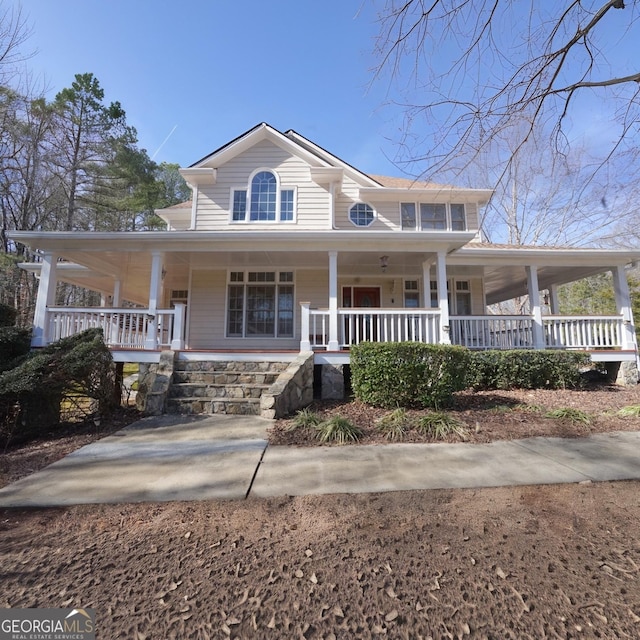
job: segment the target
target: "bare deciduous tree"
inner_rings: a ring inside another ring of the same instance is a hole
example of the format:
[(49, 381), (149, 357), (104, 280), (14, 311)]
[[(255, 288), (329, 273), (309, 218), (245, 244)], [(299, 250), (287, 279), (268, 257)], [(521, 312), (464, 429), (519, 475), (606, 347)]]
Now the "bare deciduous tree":
[(32, 56), (33, 54), (24, 51), (24, 45), (31, 34), (31, 30), (19, 6), (11, 5), (6, 2), (0, 2), (0, 84), (7, 85), (16, 74), (20, 72), (20, 64)]
[[(603, 158), (620, 151), (620, 145), (629, 131), (637, 127), (640, 114), (640, 65), (634, 56), (622, 59), (616, 54), (624, 43), (635, 44), (640, 36), (637, 0), (571, 0), (564, 2), (514, 2), (510, 0), (388, 0), (380, 18), (378, 78), (389, 72), (395, 90), (399, 88), (405, 97), (401, 103), (405, 107), (406, 119), (399, 160), (409, 166), (416, 162), (420, 174), (430, 176), (444, 168), (461, 171), (491, 144), (496, 134), (510, 127), (513, 119), (526, 117), (530, 125), (511, 146), (514, 155), (538, 126), (551, 132), (551, 150), (561, 153), (567, 152), (572, 126), (571, 115), (584, 93), (606, 99), (618, 132)], [(421, 130), (425, 121), (433, 125), (427, 141), (412, 128), (418, 119)]]

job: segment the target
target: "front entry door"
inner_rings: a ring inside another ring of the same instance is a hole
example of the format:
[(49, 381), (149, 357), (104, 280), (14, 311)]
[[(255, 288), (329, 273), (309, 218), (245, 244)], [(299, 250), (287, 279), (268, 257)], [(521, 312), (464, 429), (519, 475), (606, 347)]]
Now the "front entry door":
[[(378, 341), (378, 319), (377, 315), (367, 314), (359, 314), (355, 326), (351, 327), (352, 331), (352, 335), (356, 343), (364, 341)], [(376, 287), (353, 287), (353, 306), (358, 309), (363, 308), (380, 308), (380, 289)]]
[(376, 287), (354, 287), (353, 292), (353, 306), (357, 308), (380, 308), (380, 289)]

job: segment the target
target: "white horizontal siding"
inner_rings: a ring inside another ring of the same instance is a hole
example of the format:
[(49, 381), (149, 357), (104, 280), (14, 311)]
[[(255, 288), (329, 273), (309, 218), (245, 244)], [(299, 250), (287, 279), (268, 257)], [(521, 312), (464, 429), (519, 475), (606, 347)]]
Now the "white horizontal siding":
[(226, 270), (194, 270), (192, 273), (189, 305), (189, 318), (188, 337), (189, 349), (199, 349), (222, 348), (222, 343), (224, 339), (224, 320), (227, 274)]
[[(217, 169), (217, 184), (200, 188), (198, 200), (197, 221), (197, 229), (209, 230), (276, 229), (314, 229), (327, 228), (329, 223), (329, 206), (330, 200), (328, 191), (311, 180), (308, 164), (265, 139)], [(279, 175), (281, 189), (296, 188), (296, 223), (229, 223), (231, 190), (235, 188), (247, 188), (250, 175), (258, 168), (270, 168)]]

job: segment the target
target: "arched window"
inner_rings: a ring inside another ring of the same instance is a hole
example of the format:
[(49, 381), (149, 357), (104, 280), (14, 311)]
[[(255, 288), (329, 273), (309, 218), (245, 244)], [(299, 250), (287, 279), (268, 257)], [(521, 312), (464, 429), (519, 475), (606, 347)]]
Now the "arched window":
[(232, 189), (231, 194), (231, 221), (236, 222), (272, 221), (287, 222), (295, 222), (296, 196), (296, 190), (292, 188), (280, 189), (279, 180), (275, 173), (267, 169), (261, 169), (255, 173), (248, 184), (248, 188)]
[(269, 171), (261, 171), (256, 174), (251, 182), (251, 193), (250, 220), (255, 221), (272, 221), (276, 219), (277, 182), (275, 175)]
[(373, 208), (369, 205), (365, 203), (356, 203), (349, 209), (349, 219), (354, 225), (362, 227), (369, 226), (373, 223), (375, 216)]

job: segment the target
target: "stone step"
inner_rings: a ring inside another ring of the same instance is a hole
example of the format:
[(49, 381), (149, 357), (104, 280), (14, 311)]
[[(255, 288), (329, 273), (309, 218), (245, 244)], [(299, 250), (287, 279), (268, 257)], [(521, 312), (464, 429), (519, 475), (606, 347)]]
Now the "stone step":
[(196, 399), (205, 398), (260, 398), (264, 390), (268, 389), (270, 385), (264, 384), (227, 384), (213, 385), (190, 382), (186, 383), (172, 383), (169, 393), (169, 398), (191, 398)]
[(175, 364), (173, 372), (223, 372), (227, 371), (234, 372), (268, 372), (279, 373), (283, 371), (288, 367), (289, 363), (286, 362), (256, 361), (185, 361), (178, 360)]
[(177, 383), (199, 383), (209, 385), (240, 384), (253, 384), (270, 385), (275, 382), (280, 372), (253, 372), (223, 371), (215, 372), (193, 371), (174, 371), (173, 376), (173, 380)]
[(260, 415), (260, 398), (220, 398), (216, 399), (206, 398), (169, 398), (167, 402), (167, 412), (175, 414), (212, 414), (216, 413), (220, 414), (237, 415)]

